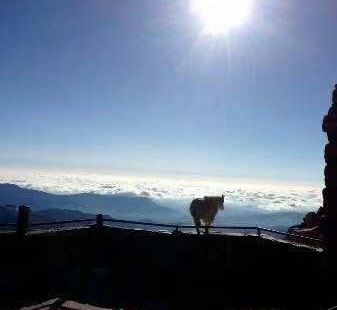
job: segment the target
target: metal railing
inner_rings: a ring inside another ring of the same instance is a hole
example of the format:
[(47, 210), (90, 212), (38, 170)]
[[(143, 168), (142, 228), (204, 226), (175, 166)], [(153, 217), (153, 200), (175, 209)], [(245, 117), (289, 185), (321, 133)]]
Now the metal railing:
[[(247, 231), (252, 230), (256, 231), (256, 235), (261, 238), (262, 232), (266, 232), (284, 236), (289, 237), (297, 238), (303, 240), (314, 242), (320, 244), (323, 240), (297, 234), (282, 232), (275, 230), (258, 226), (200, 226), (199, 228), (203, 229), (222, 230), (240, 230)], [(146, 226), (158, 227), (169, 228), (174, 228), (175, 233), (186, 229), (193, 229), (197, 228), (193, 225), (181, 225), (175, 224), (155, 223), (151, 222), (133, 221), (126, 220), (110, 219), (104, 219), (104, 223), (105, 222), (128, 224)]]
[[(15, 229), (17, 234), (22, 235), (26, 234), (31, 228), (39, 227), (54, 227), (59, 225), (76, 224), (95, 222), (96, 227), (102, 228), (105, 223), (119, 224), (138, 225), (142, 226), (142, 230), (146, 227), (153, 227), (173, 229), (173, 232), (178, 233), (197, 228), (193, 225), (185, 225), (161, 223), (137, 221), (115, 219), (111, 218), (104, 218), (102, 214), (97, 214), (96, 218), (92, 218), (75, 220), (54, 221), (46, 222), (37, 222), (29, 223), (29, 207), (23, 206), (19, 206), (18, 210), (17, 221), (16, 223), (0, 223), (0, 230), (6, 230)], [(256, 226), (201, 226), (198, 228), (212, 230), (228, 230), (251, 231), (255, 231), (255, 236), (262, 237), (263, 232), (271, 234), (278, 235), (294, 239), (304, 243), (310, 243), (311, 245), (320, 246), (322, 245), (322, 240), (297, 234), (282, 232), (267, 228)], [(123, 226), (123, 228), (133, 228), (131, 227), (127, 227)]]

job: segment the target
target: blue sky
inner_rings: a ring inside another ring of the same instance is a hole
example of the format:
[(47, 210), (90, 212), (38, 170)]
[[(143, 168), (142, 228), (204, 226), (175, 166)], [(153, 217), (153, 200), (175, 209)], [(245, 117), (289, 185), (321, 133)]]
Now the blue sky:
[(136, 0), (106, 1), (69, 0), (47, 1), (43, 0), (25, 1), (5, 0), (0, 2), (0, 167), (13, 167), (90, 170), (156, 175), (200, 175), (212, 177), (306, 181), (321, 182), (323, 171), (323, 150), (325, 138), (321, 130), (321, 119), (328, 109), (332, 87), (337, 81), (337, 42), (336, 38), (337, 2), (332, 0), (261, 0), (256, 2), (249, 22), (233, 31), (227, 36), (202, 36), (200, 20), (190, 11), (190, 0)]

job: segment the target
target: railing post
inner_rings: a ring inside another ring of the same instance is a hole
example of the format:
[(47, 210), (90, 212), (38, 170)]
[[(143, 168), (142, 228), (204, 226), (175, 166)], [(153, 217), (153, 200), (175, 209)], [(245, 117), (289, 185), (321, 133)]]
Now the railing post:
[(174, 234), (180, 234), (180, 231), (178, 226), (176, 226), (174, 230), (171, 232)]
[(22, 205), (18, 207), (17, 214), (16, 231), (17, 235), (21, 236), (25, 235), (28, 231), (29, 224), (29, 220), (30, 208), (27, 206)]
[(257, 234), (260, 239), (261, 236), (261, 232), (260, 227), (257, 227)]
[(96, 219), (96, 227), (99, 229), (103, 228), (103, 215), (101, 214), (97, 214)]

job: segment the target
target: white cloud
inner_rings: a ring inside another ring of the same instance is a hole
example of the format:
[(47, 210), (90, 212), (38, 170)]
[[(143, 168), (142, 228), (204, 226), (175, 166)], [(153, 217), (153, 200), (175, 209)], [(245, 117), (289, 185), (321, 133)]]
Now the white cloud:
[(188, 201), (195, 197), (201, 197), (205, 195), (225, 195), (225, 200), (228, 205), (235, 205), (242, 206), (253, 205), (264, 210), (275, 211), (297, 211), (301, 212), (315, 210), (322, 204), (321, 191), (320, 187), (300, 187), (291, 185), (279, 187), (274, 186), (250, 185), (242, 185), (238, 182), (234, 184), (227, 182), (211, 182), (203, 180), (181, 180), (137, 178), (103, 175), (88, 173), (66, 173), (21, 171), (0, 169), (0, 183), (12, 183), (21, 186), (45, 191), (53, 193), (67, 193), (92, 192), (102, 194), (133, 193), (159, 200), (175, 200)]

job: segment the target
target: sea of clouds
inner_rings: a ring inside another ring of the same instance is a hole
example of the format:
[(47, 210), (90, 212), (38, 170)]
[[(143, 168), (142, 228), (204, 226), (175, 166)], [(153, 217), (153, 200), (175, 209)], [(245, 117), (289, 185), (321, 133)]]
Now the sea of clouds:
[[(277, 227), (294, 225), (300, 222), (303, 214), (309, 211), (316, 211), (322, 203), (321, 187), (316, 185), (295, 185), (245, 184), (241, 182), (188, 179), (177, 178), (173, 179), (118, 176), (90, 173), (69, 173), (15, 170), (1, 170), (0, 171), (0, 183), (10, 183), (29, 188), (57, 194), (87, 193), (110, 194), (134, 194), (144, 196), (154, 200), (161, 205), (181, 211), (186, 212), (191, 199), (208, 195), (225, 195), (225, 211), (218, 218), (218, 222), (229, 224), (246, 224), (253, 225), (258, 224)], [(267, 221), (265, 215), (269, 216)]]

